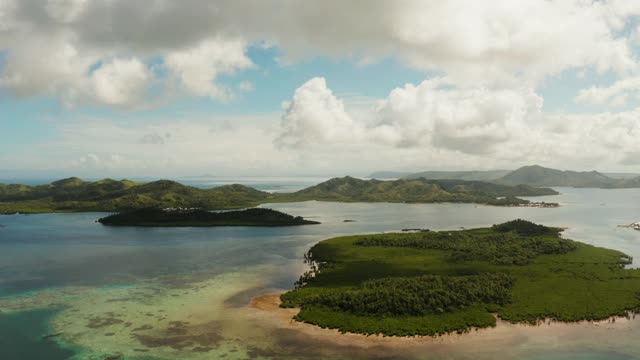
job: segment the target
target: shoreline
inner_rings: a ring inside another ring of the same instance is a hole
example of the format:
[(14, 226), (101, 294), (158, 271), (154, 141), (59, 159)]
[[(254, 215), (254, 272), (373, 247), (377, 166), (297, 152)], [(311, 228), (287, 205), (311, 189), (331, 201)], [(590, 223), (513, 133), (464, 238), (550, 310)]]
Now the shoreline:
[(253, 297), (248, 306), (258, 316), (266, 320), (276, 327), (294, 331), (321, 341), (326, 341), (340, 345), (348, 345), (361, 347), (384, 346), (440, 346), (470, 344), (477, 346), (494, 346), (498, 343), (503, 344), (519, 344), (525, 339), (537, 338), (539, 340), (571, 335), (575, 333), (589, 333), (604, 331), (609, 332), (613, 331), (624, 332), (628, 331), (639, 324), (633, 317), (611, 317), (605, 320), (595, 321), (562, 322), (551, 320), (541, 321), (537, 324), (513, 323), (497, 318), (496, 327), (478, 328), (472, 328), (467, 332), (461, 334), (453, 333), (436, 336), (415, 336), (407, 337), (376, 335), (369, 335), (354, 333), (342, 333), (336, 329), (322, 328), (315, 325), (297, 321), (292, 318), (301, 310), (297, 308), (280, 308), (280, 295), (284, 292), (277, 292)]
[[(461, 202), (453, 201), (430, 201), (426, 202), (390, 201), (336, 200), (326, 200), (306, 199), (302, 200), (290, 199), (279, 200), (271, 199), (268, 201), (243, 206), (205, 209), (210, 212), (231, 211), (255, 208), (260, 208), (264, 206), (279, 204), (291, 204), (309, 202), (344, 203), (345, 204), (395, 204), (418, 205), (463, 205), (484, 206), (503, 208), (535, 208), (550, 209), (562, 207), (561, 203), (543, 202), (531, 202), (531, 204), (494, 204), (483, 202), (465, 201)], [(0, 211), (0, 215), (4, 216), (19, 215), (35, 215), (58, 214), (84, 214), (88, 213), (105, 214), (113, 214), (122, 212), (122, 209), (59, 209), (50, 208), (43, 210)], [(537, 197), (538, 195), (528, 195), (523, 197)], [(559, 196), (558, 195), (540, 195), (538, 196)], [(286, 193), (275, 193), (278, 194), (288, 194)]]

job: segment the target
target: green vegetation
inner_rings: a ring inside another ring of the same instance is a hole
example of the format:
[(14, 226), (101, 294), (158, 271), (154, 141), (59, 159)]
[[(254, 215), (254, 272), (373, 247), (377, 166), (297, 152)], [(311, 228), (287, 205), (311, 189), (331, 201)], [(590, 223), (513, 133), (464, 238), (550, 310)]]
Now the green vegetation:
[[(544, 254), (563, 254), (577, 249), (577, 243), (558, 237), (559, 229), (549, 228), (522, 220), (516, 220), (495, 226), (484, 232), (478, 231), (448, 232), (429, 232), (417, 237), (391, 235), (379, 236), (363, 236), (355, 242), (356, 245), (363, 246), (406, 247), (412, 248), (443, 250), (449, 254), (449, 260), (456, 262), (480, 260), (500, 265), (525, 265), (538, 256)], [(482, 241), (478, 241), (479, 235)]]
[(506, 321), (534, 323), (547, 319), (562, 321), (599, 320), (614, 316), (628, 316), (629, 311), (640, 311), (640, 269), (625, 269), (632, 259), (618, 251), (596, 247), (560, 237), (560, 229), (547, 227), (522, 220), (516, 220), (488, 228), (454, 231), (379, 234), (342, 237), (322, 241), (311, 248), (304, 258), (311, 267), (296, 284), (296, 289), (282, 295), (282, 307), (301, 307), (297, 320), (346, 332), (395, 336), (432, 335), (468, 331), (473, 328), (495, 326), (494, 313)]
[(259, 205), (265, 201), (271, 194), (240, 185), (230, 185), (207, 189), (201, 189), (183, 185), (173, 181), (163, 180), (147, 183), (138, 183), (126, 180), (119, 181), (108, 179), (95, 182), (86, 182), (76, 178), (70, 178), (39, 186), (11, 185), (0, 186), (0, 213), (84, 212), (95, 211), (102, 211), (111, 212), (154, 207), (159, 208), (178, 207), (210, 209), (229, 209), (249, 207)]
[(236, 211), (212, 212), (195, 209), (170, 209), (147, 208), (111, 215), (97, 220), (104, 225), (119, 226), (173, 227), (184, 226), (285, 226), (319, 224), (319, 222), (306, 220), (301, 217), (295, 217), (272, 209), (256, 208)]
[(166, 208), (170, 207), (197, 208), (208, 210), (231, 209), (251, 207), (266, 203), (315, 200), (353, 202), (406, 202), (421, 203), (444, 202), (478, 203), (502, 206), (524, 205), (530, 202), (516, 197), (558, 194), (553, 189), (535, 188), (524, 185), (510, 186), (471, 181), (449, 180), (397, 180), (393, 181), (363, 180), (350, 177), (335, 178), (317, 185), (292, 193), (276, 194), (260, 191), (246, 186), (236, 184), (207, 189), (202, 189), (183, 185), (173, 181), (163, 180), (147, 183), (138, 183), (126, 180), (117, 181), (109, 179), (93, 182), (86, 182), (76, 178), (68, 178), (45, 185), (34, 186), (18, 185), (0, 185), (0, 214), (15, 213), (74, 212), (103, 211), (123, 211), (146, 208)]
[(324, 292), (321, 296), (315, 296), (305, 301), (305, 305), (314, 305), (365, 316), (371, 315), (392, 316), (417, 316), (455, 311), (457, 309), (478, 304), (507, 304), (510, 300), (513, 281), (511, 277), (502, 273), (488, 273), (480, 275), (463, 277), (457, 277), (434, 275), (426, 275), (408, 278), (388, 278), (368, 280), (351, 290), (332, 290)]
[(314, 200), (352, 202), (396, 202), (419, 203), (450, 202), (477, 203), (501, 205), (512, 205), (525, 204), (529, 201), (517, 198), (515, 196), (538, 196), (559, 194), (555, 191), (547, 188), (534, 188), (526, 185), (518, 186), (508, 186), (474, 181), (452, 180), (427, 180), (423, 179), (386, 181), (380, 180), (364, 180), (346, 176), (348, 177), (336, 178), (291, 194), (281, 194), (282, 199), (301, 200)]

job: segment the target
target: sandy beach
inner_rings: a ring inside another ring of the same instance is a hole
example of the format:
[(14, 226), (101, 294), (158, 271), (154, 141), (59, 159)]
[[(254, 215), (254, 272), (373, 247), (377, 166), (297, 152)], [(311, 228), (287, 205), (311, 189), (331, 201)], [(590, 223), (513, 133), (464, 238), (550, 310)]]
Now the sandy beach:
[(365, 348), (378, 347), (404, 348), (422, 348), (426, 347), (432, 350), (446, 351), (454, 347), (463, 352), (465, 348), (471, 351), (481, 351), (488, 349), (495, 349), (497, 345), (507, 348), (516, 348), (521, 345), (531, 346), (556, 343), (567, 340), (587, 340), (591, 338), (601, 341), (615, 338), (636, 328), (640, 322), (622, 317), (595, 322), (584, 321), (571, 323), (548, 321), (542, 322), (538, 325), (520, 324), (514, 324), (498, 319), (496, 327), (476, 329), (464, 334), (453, 333), (441, 336), (387, 337), (379, 335), (366, 335), (350, 333), (341, 333), (337, 330), (327, 329), (293, 320), (299, 309), (290, 309), (280, 308), (280, 292), (256, 297), (251, 300), (250, 308), (256, 311), (256, 315), (270, 322), (276, 327), (290, 329), (319, 341), (333, 343), (337, 345), (354, 346)]

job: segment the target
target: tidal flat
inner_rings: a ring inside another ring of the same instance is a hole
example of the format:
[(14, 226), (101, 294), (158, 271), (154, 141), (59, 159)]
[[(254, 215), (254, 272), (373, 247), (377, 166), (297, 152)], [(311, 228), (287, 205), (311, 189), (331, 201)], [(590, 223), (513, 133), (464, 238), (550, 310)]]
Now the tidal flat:
[[(315, 202), (264, 205), (281, 211), (297, 214), (323, 223), (312, 227), (280, 228), (107, 228), (93, 222), (101, 213), (70, 214), (14, 215), (0, 217), (0, 278), (0, 316), (6, 317), (49, 309), (51, 313), (42, 318), (46, 326), (33, 323), (25, 330), (33, 341), (28, 344), (14, 342), (8, 330), (6, 343), (45, 346), (56, 345), (59, 351), (74, 353), (74, 359), (229, 359), (387, 359), (391, 358), (468, 359), (630, 359), (640, 357), (640, 321), (619, 319), (614, 323), (547, 324), (537, 327), (503, 324), (461, 336), (400, 340), (368, 338), (359, 343), (347, 335), (336, 336), (331, 329), (302, 330), (297, 326), (311, 326), (280, 319), (272, 313), (250, 306), (253, 297), (287, 291), (306, 269), (302, 255), (314, 244), (329, 237), (400, 230), (404, 228), (455, 229), (487, 226), (516, 218), (523, 218), (548, 225), (569, 228), (563, 233), (567, 238), (618, 250), (640, 259), (640, 233), (616, 225), (635, 221), (640, 190), (559, 189), (562, 195), (549, 198), (564, 205), (556, 209), (504, 208), (467, 204), (376, 204)], [(0, 358), (12, 359), (6, 349), (0, 349)], [(57, 333), (61, 335), (47, 339), (41, 337)], [(397, 345), (396, 341), (407, 342), (412, 346)]]
[(116, 287), (68, 287), (44, 290), (29, 294), (0, 298), (0, 310), (4, 315), (53, 308), (61, 309), (50, 318), (49, 333), (41, 336), (55, 334), (51, 338), (62, 344), (71, 344), (80, 351), (75, 358), (101, 359), (106, 358), (137, 358), (143, 355), (170, 359), (181, 358), (208, 359), (212, 357), (247, 358), (246, 349), (240, 348), (233, 343), (237, 336), (247, 330), (226, 324), (234, 321), (234, 310), (225, 306), (225, 300), (248, 287), (259, 286), (262, 282), (258, 274), (264, 274), (267, 269), (261, 268), (250, 272), (240, 273), (229, 273), (183, 286), (159, 282), (151, 281), (134, 286)]

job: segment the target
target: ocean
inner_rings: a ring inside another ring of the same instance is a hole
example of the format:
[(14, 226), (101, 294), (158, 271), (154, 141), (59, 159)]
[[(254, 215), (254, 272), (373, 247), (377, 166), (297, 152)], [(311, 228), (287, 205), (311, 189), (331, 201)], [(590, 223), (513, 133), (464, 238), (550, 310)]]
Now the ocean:
[[(565, 237), (591, 244), (620, 250), (634, 257), (633, 267), (640, 267), (640, 232), (617, 226), (640, 221), (640, 189), (586, 189), (558, 188), (562, 195), (534, 199), (561, 203), (559, 208), (507, 208), (468, 204), (414, 204), (306, 202), (262, 205), (270, 208), (320, 221), (321, 225), (273, 228), (239, 227), (195, 228), (111, 228), (94, 222), (102, 213), (15, 215), (0, 216), (0, 359), (194, 359), (303, 359), (434, 358), (626, 359), (640, 357), (640, 326), (632, 326), (622, 335), (608, 336), (606, 332), (590, 335), (566, 333), (562, 338), (522, 338), (508, 347), (487, 345), (477, 349), (441, 344), (431, 352), (374, 346), (365, 348), (322, 342), (267, 321), (247, 305), (253, 296), (289, 289), (305, 269), (303, 254), (316, 242), (335, 236), (400, 230), (404, 228), (427, 228), (435, 230), (481, 227), (519, 218), (554, 226), (566, 227)], [(262, 184), (262, 189), (274, 191), (301, 188), (317, 179), (291, 179), (277, 182), (260, 179), (240, 179), (239, 183)], [(207, 186), (202, 180), (194, 185)]]

